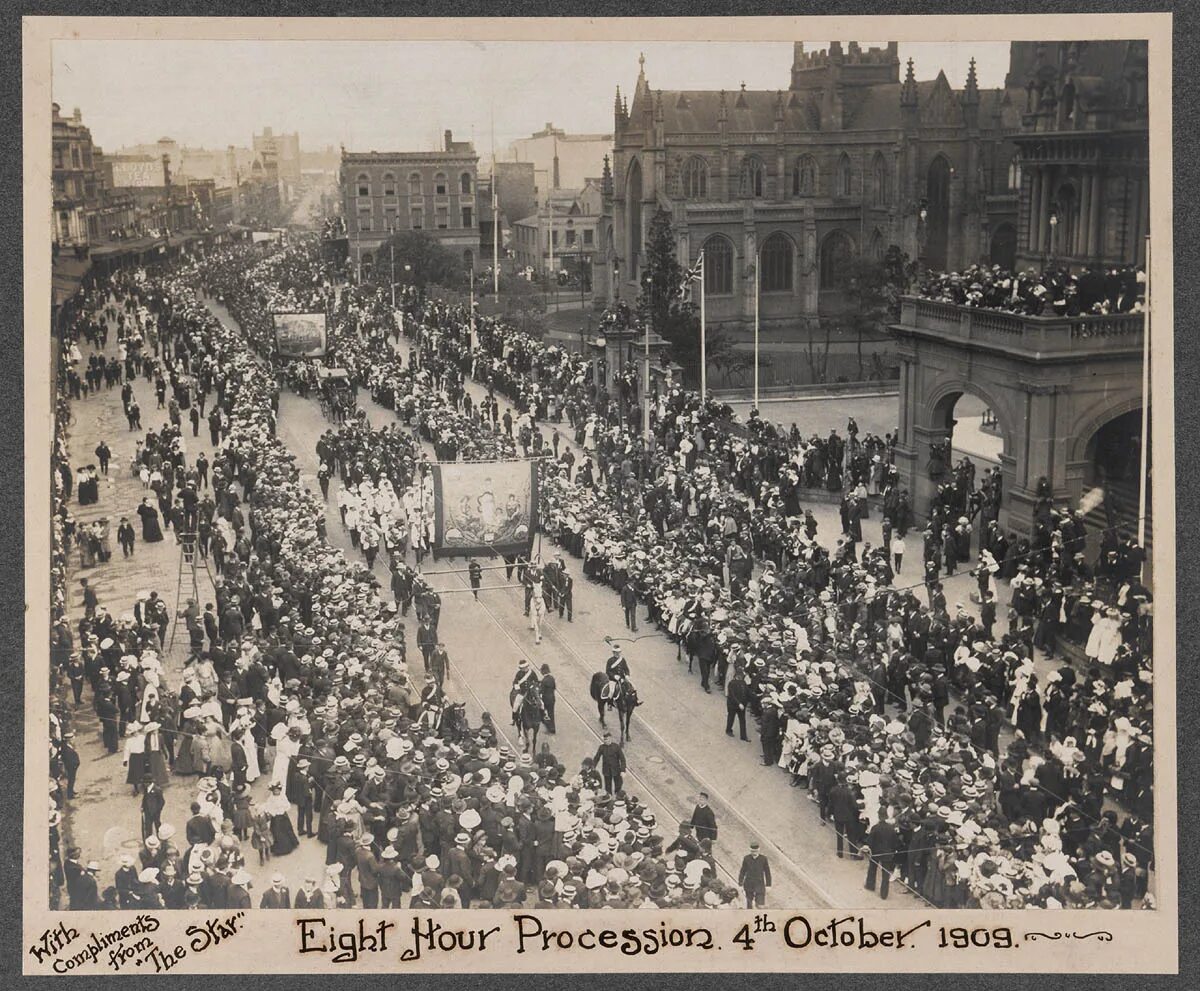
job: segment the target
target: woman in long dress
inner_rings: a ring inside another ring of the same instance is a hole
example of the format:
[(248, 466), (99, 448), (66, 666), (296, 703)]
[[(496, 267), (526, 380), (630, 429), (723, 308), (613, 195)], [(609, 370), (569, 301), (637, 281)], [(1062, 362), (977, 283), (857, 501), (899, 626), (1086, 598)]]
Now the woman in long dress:
[[(283, 733), (276, 738), (275, 754), (272, 768), (271, 783), (286, 785), (291, 764), (298, 754), (301, 746), (300, 739), (299, 726), (285, 727)], [(285, 726), (281, 723), (277, 727)]]
[(127, 769), (126, 778), (126, 783), (133, 786), (135, 796), (138, 792), (145, 772), (145, 744), (146, 738), (141, 724), (135, 721), (128, 724), (123, 763)]
[(208, 749), (208, 763), (207, 772), (211, 773), (217, 767), (228, 773), (232, 767), (232, 751), (229, 739), (219, 721), (210, 719), (206, 728), (206, 738)]
[(245, 780), (248, 785), (253, 783), (262, 773), (258, 758), (258, 748), (253, 736), (249, 719), (240, 723), (241, 736), (237, 738), (245, 753), (247, 764), (245, 771)]
[(283, 788), (281, 782), (271, 782), (270, 795), (262, 807), (269, 818), (271, 837), (271, 856), (287, 855), (300, 845), (290, 818), (291, 804), (283, 793)]
[(164, 539), (159, 520), (159, 512), (152, 503), (151, 499), (147, 497), (137, 509), (137, 513), (142, 520), (142, 540), (147, 543), (160, 542)]
[(200, 728), (197, 718), (200, 713), (199, 707), (191, 707), (184, 711), (177, 737), (176, 754), (173, 770), (176, 775), (191, 775), (201, 770), (196, 766), (194, 754), (194, 742)]
[(170, 780), (170, 775), (168, 771), (161, 744), (160, 723), (151, 721), (144, 726), (145, 733), (143, 763), (144, 773), (151, 776), (155, 784), (162, 788), (166, 787)]

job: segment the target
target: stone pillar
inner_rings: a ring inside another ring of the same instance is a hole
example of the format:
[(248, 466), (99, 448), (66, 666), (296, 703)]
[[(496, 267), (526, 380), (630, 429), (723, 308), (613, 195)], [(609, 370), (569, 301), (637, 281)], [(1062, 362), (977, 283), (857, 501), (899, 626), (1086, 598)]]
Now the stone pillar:
[(758, 260), (757, 253), (756, 220), (752, 199), (746, 203), (743, 214), (743, 229), (740, 271), (743, 275), (742, 314), (752, 332), (755, 307), (755, 293), (757, 285), (757, 270)]
[(804, 239), (802, 252), (804, 272), (804, 297), (801, 309), (807, 317), (814, 318), (818, 315), (819, 301), (819, 265), (815, 213), (811, 201), (805, 204)]
[(1039, 215), (1042, 177), (1040, 169), (1031, 170), (1030, 183), (1030, 193), (1028, 213), (1028, 234), (1027, 247), (1029, 251), (1036, 252), (1040, 250), (1039, 238), (1040, 232)]
[(1040, 202), (1038, 208), (1038, 238), (1036, 250), (1046, 254), (1049, 250), (1049, 218), (1050, 212), (1052, 179), (1049, 167), (1041, 177), (1040, 192)]
[(1090, 171), (1083, 174), (1081, 186), (1082, 190), (1079, 209), (1079, 220), (1077, 231), (1075, 254), (1086, 256), (1090, 255), (1091, 209), (1090, 205), (1094, 192), (1094, 176)]
[(1098, 171), (1092, 176), (1092, 194), (1089, 202), (1090, 214), (1088, 226), (1089, 234), (1089, 241), (1088, 254), (1093, 257), (1098, 257), (1103, 251), (1100, 238), (1100, 212), (1104, 181), (1102, 173)]

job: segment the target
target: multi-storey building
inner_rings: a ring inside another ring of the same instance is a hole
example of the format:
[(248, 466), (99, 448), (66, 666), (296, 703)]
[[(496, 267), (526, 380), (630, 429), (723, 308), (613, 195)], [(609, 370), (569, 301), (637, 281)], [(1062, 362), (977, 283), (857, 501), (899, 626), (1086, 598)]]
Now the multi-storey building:
[(70, 118), (63, 117), (56, 102), (52, 107), (52, 125), (53, 243), (60, 248), (83, 249), (100, 235), (95, 216), (102, 202), (104, 190), (97, 160), (100, 150), (94, 147), (90, 130), (83, 124), (80, 110), (76, 108)]
[(564, 271), (574, 274), (584, 272), (584, 283), (590, 285), (591, 273), (600, 241), (598, 233), (603, 207), (602, 180), (588, 179), (582, 189), (554, 190), (538, 212), (515, 222), (512, 226), (511, 253), (518, 268), (532, 267), (539, 276)]
[(478, 156), (471, 142), (455, 142), (447, 129), (442, 150), (422, 152), (342, 152), (340, 175), (342, 209), (346, 224), (351, 262), (366, 272), (373, 268), (377, 251), (393, 232), (423, 230), (461, 258), (465, 267), (474, 270), (479, 261), (480, 237), (476, 198)]
[(598, 174), (603, 158), (612, 148), (613, 134), (572, 134), (548, 122), (543, 129), (525, 138), (517, 139), (510, 144), (508, 157), (511, 162), (532, 164), (538, 206), (543, 207), (551, 191), (562, 188), (579, 190), (588, 178)]

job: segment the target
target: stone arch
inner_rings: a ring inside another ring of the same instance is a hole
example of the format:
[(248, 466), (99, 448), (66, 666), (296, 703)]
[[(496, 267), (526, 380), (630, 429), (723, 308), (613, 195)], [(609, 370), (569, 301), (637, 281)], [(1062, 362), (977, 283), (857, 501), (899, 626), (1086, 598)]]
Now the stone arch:
[(1129, 413), (1143, 409), (1143, 400), (1140, 392), (1127, 396), (1115, 402), (1106, 402), (1102, 408), (1087, 414), (1085, 419), (1080, 419), (1074, 429), (1068, 455), (1069, 460), (1077, 462), (1085, 460), (1089, 452), (1089, 448), (1102, 428), (1114, 420)]
[(953, 378), (937, 382), (928, 391), (922, 407), (925, 412), (924, 423), (917, 424), (933, 431), (948, 430), (952, 427), (949, 421), (958, 400), (964, 395), (972, 395), (985, 402), (995, 415), (1003, 441), (1003, 453), (1011, 454), (1013, 450), (1013, 432), (1018, 416), (1006, 403), (1004, 394), (994, 390), (989, 386), (975, 381)]

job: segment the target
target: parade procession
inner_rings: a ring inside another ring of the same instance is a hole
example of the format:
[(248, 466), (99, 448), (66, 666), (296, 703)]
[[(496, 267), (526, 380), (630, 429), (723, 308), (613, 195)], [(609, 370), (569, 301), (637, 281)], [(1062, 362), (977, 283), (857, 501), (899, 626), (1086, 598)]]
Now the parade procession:
[[(437, 153), (336, 151), (324, 188), (270, 127), (233, 180), (228, 220), (219, 216), (222, 177), (201, 179), (189, 146), (147, 155), (163, 217), (118, 225), (55, 306), (49, 658), (48, 896), (53, 910), (772, 908), (1154, 909), (1156, 902), (1154, 563), (1144, 339), (1149, 333), (1144, 43), (999, 43), (994, 85), (972, 59), (965, 83), (895, 47), (794, 48), (791, 91), (752, 89), (714, 66), (714, 91), (652, 89), (653, 54), (605, 113), (611, 129), (575, 180), (565, 177), (589, 137), (551, 130), (528, 139), (530, 204), (503, 206), (526, 162), (487, 160), (447, 129)], [(1086, 133), (1101, 116), (1115, 157), (1107, 174), (1044, 150), (1060, 131)], [(840, 155), (838, 145), (894, 126), (902, 156)], [(80, 142), (87, 128), (54, 105), (54, 141)], [(718, 129), (726, 146), (672, 157), (666, 149)], [(849, 94), (835, 109), (813, 78), (836, 69)], [(136, 153), (121, 151), (106, 166), (133, 176)], [(750, 134), (776, 139), (760, 161)], [(726, 203), (737, 221), (707, 230)]]

